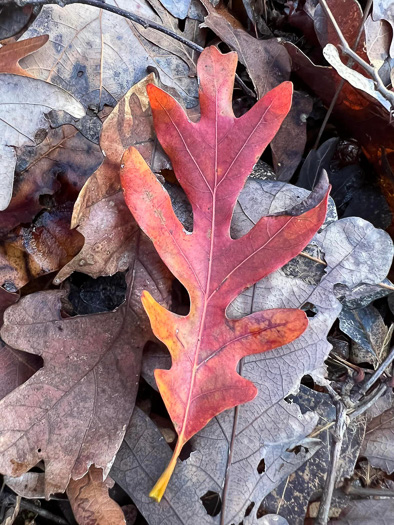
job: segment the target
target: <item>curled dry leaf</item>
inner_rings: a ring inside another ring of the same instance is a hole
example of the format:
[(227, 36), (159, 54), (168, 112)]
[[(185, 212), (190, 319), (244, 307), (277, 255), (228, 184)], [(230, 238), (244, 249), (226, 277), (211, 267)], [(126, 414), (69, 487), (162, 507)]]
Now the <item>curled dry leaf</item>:
[[(22, 223), (30, 223), (37, 214), (48, 205), (53, 208), (54, 204), (59, 205), (69, 202), (74, 202), (79, 192), (89, 176), (93, 173), (101, 163), (103, 158), (99, 146), (86, 139), (76, 128), (70, 125), (66, 125), (55, 129), (51, 129), (43, 141), (35, 148), (27, 146), (17, 150), (17, 163), (14, 184), (13, 196), (7, 209), (0, 213), (0, 234), (3, 235)], [(52, 200), (47, 197), (42, 196), (53, 196)]]
[[(112, 106), (125, 95), (130, 88), (147, 75), (147, 68), (152, 67), (159, 72), (161, 81), (166, 85), (175, 89), (190, 108), (197, 104), (197, 84), (195, 78), (191, 78), (189, 65), (181, 57), (168, 53), (166, 45), (173, 46), (173, 42), (167, 37), (161, 36), (157, 46), (142, 37), (140, 27), (130, 21), (115, 14), (87, 5), (62, 6), (44, 6), (37, 18), (22, 37), (27, 38), (40, 34), (49, 34), (50, 40), (43, 48), (24, 60), (22, 64), (28, 71), (35, 76), (66, 88), (84, 105), (101, 109), (104, 104)], [(111, 0), (110, 4), (138, 14), (159, 23), (162, 22), (146, 0)], [(80, 53), (81, 42), (90, 42), (88, 53)], [(181, 43), (176, 43), (185, 54), (189, 54)], [(133, 49), (132, 53), (125, 53), (124, 49)], [(159, 47), (164, 42), (163, 48)]]
[(115, 501), (110, 498), (108, 491), (113, 485), (113, 481), (109, 478), (103, 481), (103, 471), (93, 466), (91, 466), (88, 472), (81, 478), (77, 480), (71, 480), (67, 488), (67, 494), (75, 517), (79, 525), (125, 525), (126, 523), (123, 513), (119, 505)]
[(20, 147), (24, 145), (36, 145), (35, 137), (38, 130), (50, 127), (44, 115), (52, 110), (59, 111), (65, 111), (78, 118), (82, 117), (85, 113), (83, 107), (66, 91), (58, 87), (37, 79), (3, 73), (0, 77), (0, 152), (2, 159), (0, 171), (0, 210), (4, 210), (11, 200), (16, 157), (15, 147)]
[(0, 284), (8, 291), (15, 292), (30, 281), (42, 275), (56, 271), (72, 259), (82, 247), (83, 241), (81, 234), (74, 230), (70, 230), (71, 207), (70, 203), (42, 213), (28, 226), (19, 226), (7, 235), (4, 241), (0, 242)]
[(70, 479), (78, 479), (85, 475), (90, 465), (102, 468), (106, 478), (122, 440), (133, 409), (137, 389), (142, 349), (151, 332), (139, 299), (141, 291), (148, 286), (159, 301), (167, 304), (170, 280), (151, 243), (138, 231), (129, 242), (133, 244), (133, 257), (128, 275), (128, 290), (126, 302), (114, 312), (85, 316), (62, 318), (61, 303), (65, 291), (41, 292), (24, 297), (18, 304), (8, 309), (1, 334), (4, 340), (13, 347), (43, 357), (44, 367), (25, 383), (0, 401), (1, 418), (0, 439), (0, 471), (10, 476), (19, 476), (41, 461), (45, 461), (45, 495), (64, 491)]
[(239, 120), (233, 116), (231, 101), (237, 56), (234, 52), (223, 56), (214, 46), (203, 51), (198, 63), (200, 90), (201, 120), (197, 123), (190, 122), (180, 105), (166, 93), (151, 84), (148, 89), (157, 136), (172, 162), (176, 176), (183, 187), (193, 208), (193, 232), (187, 232), (174, 214), (170, 198), (135, 148), (130, 148), (123, 157), (121, 175), (126, 202), (140, 226), (151, 238), (160, 256), (189, 292), (191, 305), (189, 314), (183, 318), (163, 308), (146, 292), (141, 297), (156, 336), (167, 345), (172, 356), (172, 367), (169, 371), (157, 369), (155, 376), (162, 396), (178, 434), (178, 441), (171, 463), (150, 493), (160, 502), (184, 444), (220, 412), (253, 399), (257, 393), (257, 387), (237, 374), (236, 365), (243, 356), (270, 350), (295, 339), (303, 333), (307, 324), (305, 314), (299, 310), (270, 310), (237, 320), (227, 320), (225, 311), (229, 303), (245, 288), (280, 267), (302, 250), (323, 222), (326, 214), (328, 186), (324, 180), (306, 200), (283, 215), (265, 217), (245, 236), (236, 240), (231, 239), (229, 231), (233, 208), (249, 172), (278, 129), (290, 107), (292, 87), (286, 82), (270, 92)]
[[(152, 460), (143, 476), (147, 453), (143, 443), (153, 451), (154, 446), (152, 439), (140, 440), (141, 445), (130, 449), (122, 447), (111, 475), (129, 494), (150, 523), (159, 525), (167, 520), (171, 523), (193, 525), (221, 522), (226, 525), (243, 521), (245, 525), (256, 523), (256, 514), (262, 499), (311, 457), (320, 446), (319, 441), (311, 441), (308, 437), (318, 421), (314, 412), (301, 413), (296, 403), (290, 404), (283, 400), (297, 389), (303, 376), (311, 375), (320, 383), (324, 382), (326, 359), (332, 346), (327, 341), (328, 332), (342, 308), (337, 295), (343, 296), (345, 291), (349, 301), (361, 285), (373, 288), (373, 284), (381, 282), (389, 271), (393, 254), (392, 242), (387, 234), (361, 219), (351, 218), (334, 221), (331, 213), (324, 229), (314, 237), (307, 250), (328, 262), (326, 267), (300, 254), (281, 269), (263, 279), (236, 299), (227, 310), (229, 316), (239, 318), (251, 313), (270, 308), (312, 308), (316, 316), (309, 318), (309, 326), (302, 336), (293, 342), (270, 352), (248, 357), (241, 362), (240, 374), (258, 386), (258, 394), (253, 401), (217, 416), (191, 440), (192, 452), (189, 459), (179, 463), (175, 477), (171, 481), (160, 505), (154, 508), (147, 502), (146, 491), (170, 456), (168, 448), (157, 464)], [(232, 224), (232, 237), (236, 238), (248, 232), (261, 217), (270, 214), (279, 214), (297, 204), (308, 195), (307, 191), (287, 184), (252, 179), (247, 181), (236, 206)], [(199, 518), (202, 505), (200, 498), (208, 491), (219, 494), (222, 516)], [(152, 351), (155, 366), (158, 358), (163, 368), (166, 356)], [(298, 455), (290, 451), (301, 445), (301, 451)], [(252, 506), (252, 510), (245, 518), (245, 512)], [(135, 435), (138, 439), (141, 434), (136, 429)], [(150, 368), (147, 360), (145, 370)]]
[(73, 210), (72, 228), (78, 227), (78, 231), (85, 237), (85, 245), (75, 258), (62, 268), (54, 282), (58, 285), (74, 271), (85, 273), (95, 278), (105, 275), (112, 275), (128, 268), (133, 257), (133, 247), (130, 240), (138, 229), (125, 203), (120, 185), (119, 173), (122, 154), (129, 146), (135, 145), (153, 170), (159, 170), (170, 166), (155, 137), (151, 112), (146, 91), (147, 84), (154, 81), (155, 75), (151, 74), (131, 88), (106, 120), (103, 127), (100, 144), (105, 156), (103, 164), (89, 179), (80, 193)]

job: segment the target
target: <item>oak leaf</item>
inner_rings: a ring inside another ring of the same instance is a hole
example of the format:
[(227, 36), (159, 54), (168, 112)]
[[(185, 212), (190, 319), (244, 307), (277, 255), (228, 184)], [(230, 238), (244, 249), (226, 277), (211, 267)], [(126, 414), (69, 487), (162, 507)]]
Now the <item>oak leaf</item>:
[(234, 52), (224, 56), (212, 46), (203, 52), (198, 63), (200, 90), (201, 120), (197, 123), (190, 122), (182, 108), (172, 97), (153, 85), (147, 86), (158, 138), (172, 162), (177, 178), (187, 194), (193, 209), (193, 232), (186, 232), (174, 213), (170, 199), (137, 150), (133, 147), (124, 154), (121, 175), (126, 202), (140, 226), (152, 240), (160, 256), (189, 292), (191, 306), (189, 314), (183, 318), (158, 305), (148, 292), (143, 292), (142, 301), (150, 319), (155, 335), (167, 345), (172, 357), (172, 369), (156, 371), (155, 376), (162, 396), (178, 434), (178, 440), (172, 460), (151, 493), (152, 498), (160, 500), (168, 483), (183, 445), (220, 412), (253, 399), (258, 392), (255, 386), (237, 374), (236, 367), (242, 357), (272, 349), (292, 341), (303, 333), (307, 326), (306, 315), (299, 310), (274, 310), (259, 312), (238, 320), (229, 320), (225, 314), (227, 306), (246, 288), (282, 266), (301, 251), (324, 221), (327, 206), (328, 190), (326, 180), (322, 181), (308, 199), (283, 215), (265, 217), (244, 237), (233, 241), (230, 236), (230, 224), (234, 206), (247, 176), (290, 109), (292, 84), (284, 83), (270, 92), (239, 120), (232, 113), (231, 100), (237, 57)]
[[(310, 374), (319, 384), (325, 381), (325, 361), (331, 349), (327, 336), (342, 307), (338, 297), (350, 304), (362, 289), (363, 301), (376, 299), (376, 290), (390, 269), (393, 253), (393, 245), (387, 233), (356, 217), (338, 221), (331, 198), (325, 223), (304, 251), (327, 262), (326, 266), (300, 254), (284, 267), (269, 275), (239, 296), (227, 309), (228, 317), (237, 318), (265, 309), (286, 308), (313, 308), (314, 313), (304, 334), (293, 342), (269, 352), (243, 358), (239, 372), (258, 386), (258, 394), (253, 401), (220, 414), (190, 440), (191, 453), (187, 460), (180, 461), (160, 505), (152, 507), (145, 495), (171, 457), (171, 450), (150, 421), (157, 437), (150, 435), (149, 425), (140, 421), (135, 410), (131, 424), (110, 475), (129, 495), (151, 525), (159, 525), (164, 522), (191, 525), (222, 523), (228, 525), (243, 521), (245, 525), (258, 523), (259, 505), (266, 496), (314, 454), (320, 445), (318, 440), (308, 438), (317, 423), (317, 415), (309, 409), (304, 415), (296, 402), (288, 403), (287, 396), (298, 389), (302, 377)], [(282, 212), (306, 197), (308, 191), (286, 184), (249, 178), (238, 199), (231, 225), (232, 237), (236, 238), (246, 234), (263, 216)], [(156, 348), (144, 354), (145, 365), (144, 378), (151, 383), (154, 368), (170, 368), (170, 356)], [(207, 492), (217, 494), (222, 516), (208, 517), (201, 500)]]
[(6, 311), (1, 336), (9, 346), (42, 356), (45, 365), (27, 381), (0, 401), (2, 417), (0, 424), (0, 472), (10, 476), (20, 476), (42, 460), (45, 464), (45, 495), (65, 491), (70, 479), (81, 479), (92, 464), (103, 469), (103, 476), (106, 477), (122, 440), (133, 409), (137, 389), (142, 348), (151, 334), (148, 320), (143, 311), (139, 298), (141, 291), (148, 286), (160, 302), (168, 303), (170, 280), (150, 241), (138, 231), (130, 241), (133, 245), (133, 256), (127, 278), (128, 289), (126, 301), (116, 311), (86, 316), (62, 317), (61, 306), (64, 291), (55, 290), (28, 295)]

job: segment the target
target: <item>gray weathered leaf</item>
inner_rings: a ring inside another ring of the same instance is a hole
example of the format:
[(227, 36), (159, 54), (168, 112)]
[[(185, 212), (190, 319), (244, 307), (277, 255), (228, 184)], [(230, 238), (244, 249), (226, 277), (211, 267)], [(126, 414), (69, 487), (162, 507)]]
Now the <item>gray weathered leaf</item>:
[(350, 310), (344, 309), (339, 316), (340, 325), (340, 329), (363, 348), (374, 355), (379, 355), (387, 333), (387, 328), (378, 310), (374, 306), (370, 305), (363, 308)]
[(349, 505), (341, 514), (338, 520), (330, 521), (330, 525), (394, 525), (394, 499), (383, 499), (381, 500), (354, 500)]
[[(142, 37), (140, 28), (132, 22), (115, 14), (85, 5), (60, 6), (44, 6), (34, 22), (24, 34), (23, 39), (40, 34), (49, 34), (50, 38), (45, 46), (25, 59), (20, 64), (36, 77), (42, 78), (67, 89), (86, 106), (100, 108), (105, 104), (112, 106), (135, 84), (147, 75), (147, 68), (156, 68), (164, 85), (175, 88), (189, 108), (197, 105), (197, 80), (189, 76), (190, 68), (184, 60)], [(160, 23), (160, 19), (145, 0), (111, 0), (109, 3)], [(178, 42), (180, 52), (186, 53), (184, 46)]]
[(364, 441), (361, 452), (362, 455), (367, 457), (372, 466), (379, 468), (390, 474), (394, 471), (394, 408), (390, 408), (378, 416), (372, 419), (368, 424)]
[[(351, 291), (362, 283), (375, 284), (385, 278), (391, 263), (393, 250), (392, 242), (387, 234), (361, 219), (354, 218), (337, 221), (332, 211), (325, 227), (312, 241), (309, 250), (321, 254), (317, 261), (300, 255), (283, 268), (246, 291), (229, 306), (227, 313), (230, 317), (240, 317), (255, 311), (272, 308), (304, 308), (315, 312), (305, 333), (294, 342), (281, 348), (244, 359), (239, 372), (255, 384), (259, 392), (254, 400), (233, 410), (226, 411), (212, 420), (191, 442), (193, 452), (187, 460), (178, 464), (175, 475), (161, 504), (152, 508), (137, 475), (148, 455), (141, 442), (141, 448), (134, 448), (132, 458), (127, 459), (127, 450), (116, 461), (113, 476), (131, 496), (133, 500), (152, 525), (165, 522), (179, 524), (218, 523), (218, 517), (199, 519), (201, 499), (207, 492), (216, 493), (221, 497), (222, 522), (226, 525), (243, 521), (244, 525), (258, 525), (257, 510), (262, 499), (314, 454), (321, 444), (307, 437), (316, 425), (318, 415), (312, 412), (301, 413), (297, 404), (290, 405), (283, 399), (298, 389), (301, 378), (308, 374), (323, 384), (325, 371), (324, 362), (331, 347), (325, 337), (343, 307), (336, 296), (337, 284)], [(236, 207), (232, 227), (232, 236), (237, 237), (246, 233), (262, 215), (272, 214), (290, 208), (305, 197), (308, 191), (282, 183), (248, 179)], [(154, 452), (148, 472), (153, 482), (162, 465), (156, 465)], [(327, 263), (322, 272), (315, 267), (321, 268), (321, 258)], [(298, 455), (293, 452), (298, 445), (302, 448)], [(172, 517), (177, 511), (177, 519)]]
[(26, 145), (36, 145), (35, 137), (38, 130), (50, 127), (44, 115), (52, 110), (63, 110), (78, 118), (82, 117), (85, 113), (83, 107), (69, 93), (58, 87), (33, 78), (7, 74), (0, 74), (0, 157), (1, 161), (0, 168), (0, 210), (4, 210), (9, 204), (12, 194), (14, 173), (16, 162), (16, 153), (14, 148)]
[(370, 61), (373, 66), (378, 69), (381, 67), (389, 55), (389, 49), (392, 37), (392, 32), (389, 23), (384, 20), (373, 21), (371, 14), (367, 19), (365, 23), (366, 49), (367, 54)]
[(190, 6), (191, 0), (160, 0), (164, 7), (175, 17), (180, 19), (184, 19), (188, 12)]
[[(382, 20), (386, 20), (391, 26), (394, 31), (394, 21), (393, 4), (391, 0), (373, 0), (373, 9), (372, 16), (373, 20), (377, 21)], [(394, 58), (394, 41), (392, 39), (390, 49), (390, 56)]]

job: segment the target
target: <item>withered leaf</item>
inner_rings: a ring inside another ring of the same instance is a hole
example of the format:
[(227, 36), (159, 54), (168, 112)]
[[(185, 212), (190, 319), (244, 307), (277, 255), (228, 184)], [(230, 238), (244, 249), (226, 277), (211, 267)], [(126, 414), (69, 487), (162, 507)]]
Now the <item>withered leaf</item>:
[[(0, 400), (33, 375), (39, 367), (41, 363), (41, 359), (37, 356), (30, 355), (12, 348), (7, 345), (0, 339)], [(7, 292), (2, 288), (0, 288), (0, 327), (3, 323), (3, 315), (5, 310), (10, 306), (18, 301), (20, 295)]]
[(85, 245), (75, 258), (62, 268), (55, 280), (56, 284), (60, 283), (74, 271), (85, 273), (94, 277), (113, 274), (127, 269), (133, 256), (130, 240), (138, 229), (134, 220), (125, 203), (120, 185), (119, 173), (122, 155), (125, 149), (132, 145), (136, 146), (148, 163), (157, 171), (170, 166), (169, 162), (157, 142), (154, 132), (151, 112), (146, 92), (146, 84), (154, 82), (154, 75), (151, 74), (131, 88), (106, 120), (103, 127), (100, 144), (105, 156), (103, 164), (89, 179), (82, 190), (74, 207), (72, 223), (85, 238)]
[(77, 480), (71, 480), (67, 488), (67, 494), (75, 517), (79, 525), (125, 525), (126, 523), (123, 513), (119, 505), (115, 501), (110, 498), (108, 491), (113, 485), (113, 481), (109, 478), (103, 481), (103, 473), (101, 469), (91, 466), (88, 472), (81, 478)]
[[(255, 88), (258, 98), (262, 97), (271, 89), (290, 78), (290, 57), (284, 46), (275, 38), (259, 40), (248, 34), (236, 18), (234, 18), (222, 5), (214, 8), (209, 0), (202, 0), (208, 12), (208, 16), (204, 18), (204, 23), (212, 30), (232, 49), (238, 53), (239, 60), (246, 68)], [(278, 132), (271, 142), (275, 171), (279, 180), (289, 181), (302, 158), (306, 140), (306, 120), (312, 109), (312, 100), (308, 95), (295, 92), (291, 109)]]
[(219, 6), (215, 8), (209, 0), (201, 0), (208, 12), (208, 16), (205, 17), (204, 24), (217, 34), (231, 49), (237, 52), (239, 60), (247, 69), (256, 91), (258, 99), (282, 82), (288, 80), (290, 75), (291, 67), (289, 55), (284, 46), (279, 43), (277, 39), (259, 40), (248, 34), (237, 19), (230, 14), (224, 6)]
[[(39, 34), (49, 34), (50, 40), (43, 48), (24, 60), (22, 64), (31, 74), (66, 88), (84, 105), (101, 109), (104, 104), (114, 106), (132, 86), (146, 76), (148, 67), (153, 67), (158, 71), (162, 82), (176, 90), (184, 100), (187, 106), (192, 107), (197, 103), (197, 83), (195, 78), (189, 77), (190, 69), (184, 60), (141, 37), (139, 28), (132, 22), (115, 14), (86, 5), (61, 6), (45, 6), (28, 30), (24, 33), (23, 38)], [(111, 0), (110, 4), (132, 12), (137, 12), (141, 16), (161, 23), (160, 19), (145, 0), (117, 1)], [(81, 42), (90, 44), (88, 53), (80, 53)], [(125, 53), (125, 49), (133, 51)]]
[(114, 312), (85, 316), (61, 318), (61, 302), (65, 291), (40, 292), (25, 297), (16, 305), (7, 310), (1, 337), (12, 346), (43, 357), (44, 367), (0, 402), (2, 415), (0, 434), (0, 472), (16, 477), (27, 471), (41, 460), (45, 461), (45, 495), (64, 491), (70, 479), (78, 479), (85, 475), (90, 465), (102, 468), (106, 477), (125, 432), (133, 407), (137, 389), (142, 348), (151, 333), (139, 299), (141, 290), (148, 286), (161, 302), (167, 303), (169, 279), (150, 242), (138, 232), (133, 238), (134, 255), (128, 275), (129, 290), (126, 303)]
[(83, 242), (83, 237), (75, 230), (70, 230), (70, 223), (72, 207), (70, 203), (41, 213), (29, 226), (20, 226), (11, 231), (0, 244), (0, 285), (13, 293), (30, 281), (42, 275), (56, 271), (72, 259), (81, 249)]
[(26, 5), (22, 7), (18, 6), (14, 4), (11, 4), (2, 6), (0, 26), (0, 40), (5, 40), (15, 35), (21, 31), (27, 24), (31, 18), (33, 13), (33, 6)]
[[(393, 18), (392, 5), (390, 1), (384, 0), (373, 0), (373, 7), (372, 16), (373, 20), (377, 21), (382, 20), (386, 20), (391, 26), (392, 30), (394, 30), (394, 22)], [(390, 47), (390, 56), (394, 58), (394, 40), (392, 40)]]

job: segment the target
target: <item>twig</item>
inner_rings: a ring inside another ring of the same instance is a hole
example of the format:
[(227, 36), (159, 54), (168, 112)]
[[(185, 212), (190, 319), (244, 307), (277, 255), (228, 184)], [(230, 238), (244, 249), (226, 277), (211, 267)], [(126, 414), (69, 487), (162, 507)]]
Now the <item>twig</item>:
[[(28, 510), (35, 513), (40, 516), (48, 520), (52, 523), (58, 525), (69, 525), (67, 521), (64, 519), (43, 508), (39, 507), (33, 503), (23, 498), (22, 498), (20, 502), (20, 508)], [(10, 501), (10, 503), (14, 504), (19, 496), (9, 493), (4, 499), (3, 501), (6, 502)]]
[[(345, 81), (342, 77), (341, 80), (332, 99), (329, 107), (327, 111), (318, 133), (313, 149), (317, 149), (318, 146), (329, 119), (334, 108), (345, 83)], [(364, 10), (363, 16), (356, 39), (352, 48), (355, 52), (356, 51), (362, 35), (364, 29), (364, 25), (369, 13), (372, 6), (373, 0), (368, 0)], [(350, 68), (353, 66), (354, 62), (352, 59), (349, 59), (346, 65)]]
[(341, 452), (344, 435), (346, 428), (346, 422), (347, 414), (345, 405), (332, 388), (330, 387), (335, 395), (334, 399), (337, 407), (336, 423), (335, 427), (334, 440), (332, 448), (330, 469), (327, 476), (323, 493), (321, 500), (317, 517), (315, 523), (318, 525), (325, 525), (328, 523), (330, 506), (335, 486), (337, 468)]
[(368, 409), (383, 395), (384, 395), (387, 390), (388, 386), (386, 384), (382, 384), (361, 404), (357, 408), (348, 410), (350, 420), (352, 421), (364, 413)]
[(335, 19), (326, 1), (327, 0), (318, 0), (324, 12), (331, 22), (338, 36), (341, 43), (340, 47), (344, 53), (353, 59), (375, 82), (375, 89), (390, 103), (392, 108), (394, 107), (394, 93), (387, 89), (384, 85), (376, 69), (365, 61), (365, 60), (358, 56), (349, 45)]
[(392, 347), (388, 355), (384, 361), (380, 365), (377, 369), (362, 386), (355, 396), (352, 399), (353, 402), (357, 402), (361, 397), (365, 395), (368, 390), (372, 387), (385, 371), (394, 361), (394, 347)]
[[(0, 0), (0, 6), (11, 5), (17, 5), (21, 7), (28, 5), (36, 6), (51, 5), (56, 5), (63, 7), (74, 4), (79, 4), (86, 5), (102, 9), (127, 19), (147, 29), (150, 28), (167, 35), (194, 50), (200, 53), (205, 49), (194, 42), (187, 39), (164, 26), (155, 22), (115, 6), (106, 3), (100, 0)], [(256, 99), (256, 94), (245, 84), (237, 73), (234, 78), (236, 82), (246, 95)]]
[(369, 497), (374, 497), (394, 498), (394, 491), (387, 489), (382, 489), (366, 487), (355, 487), (351, 485), (347, 485), (349, 486), (344, 487), (342, 491), (343, 492), (348, 495), (355, 496), (360, 496), (364, 498)]

